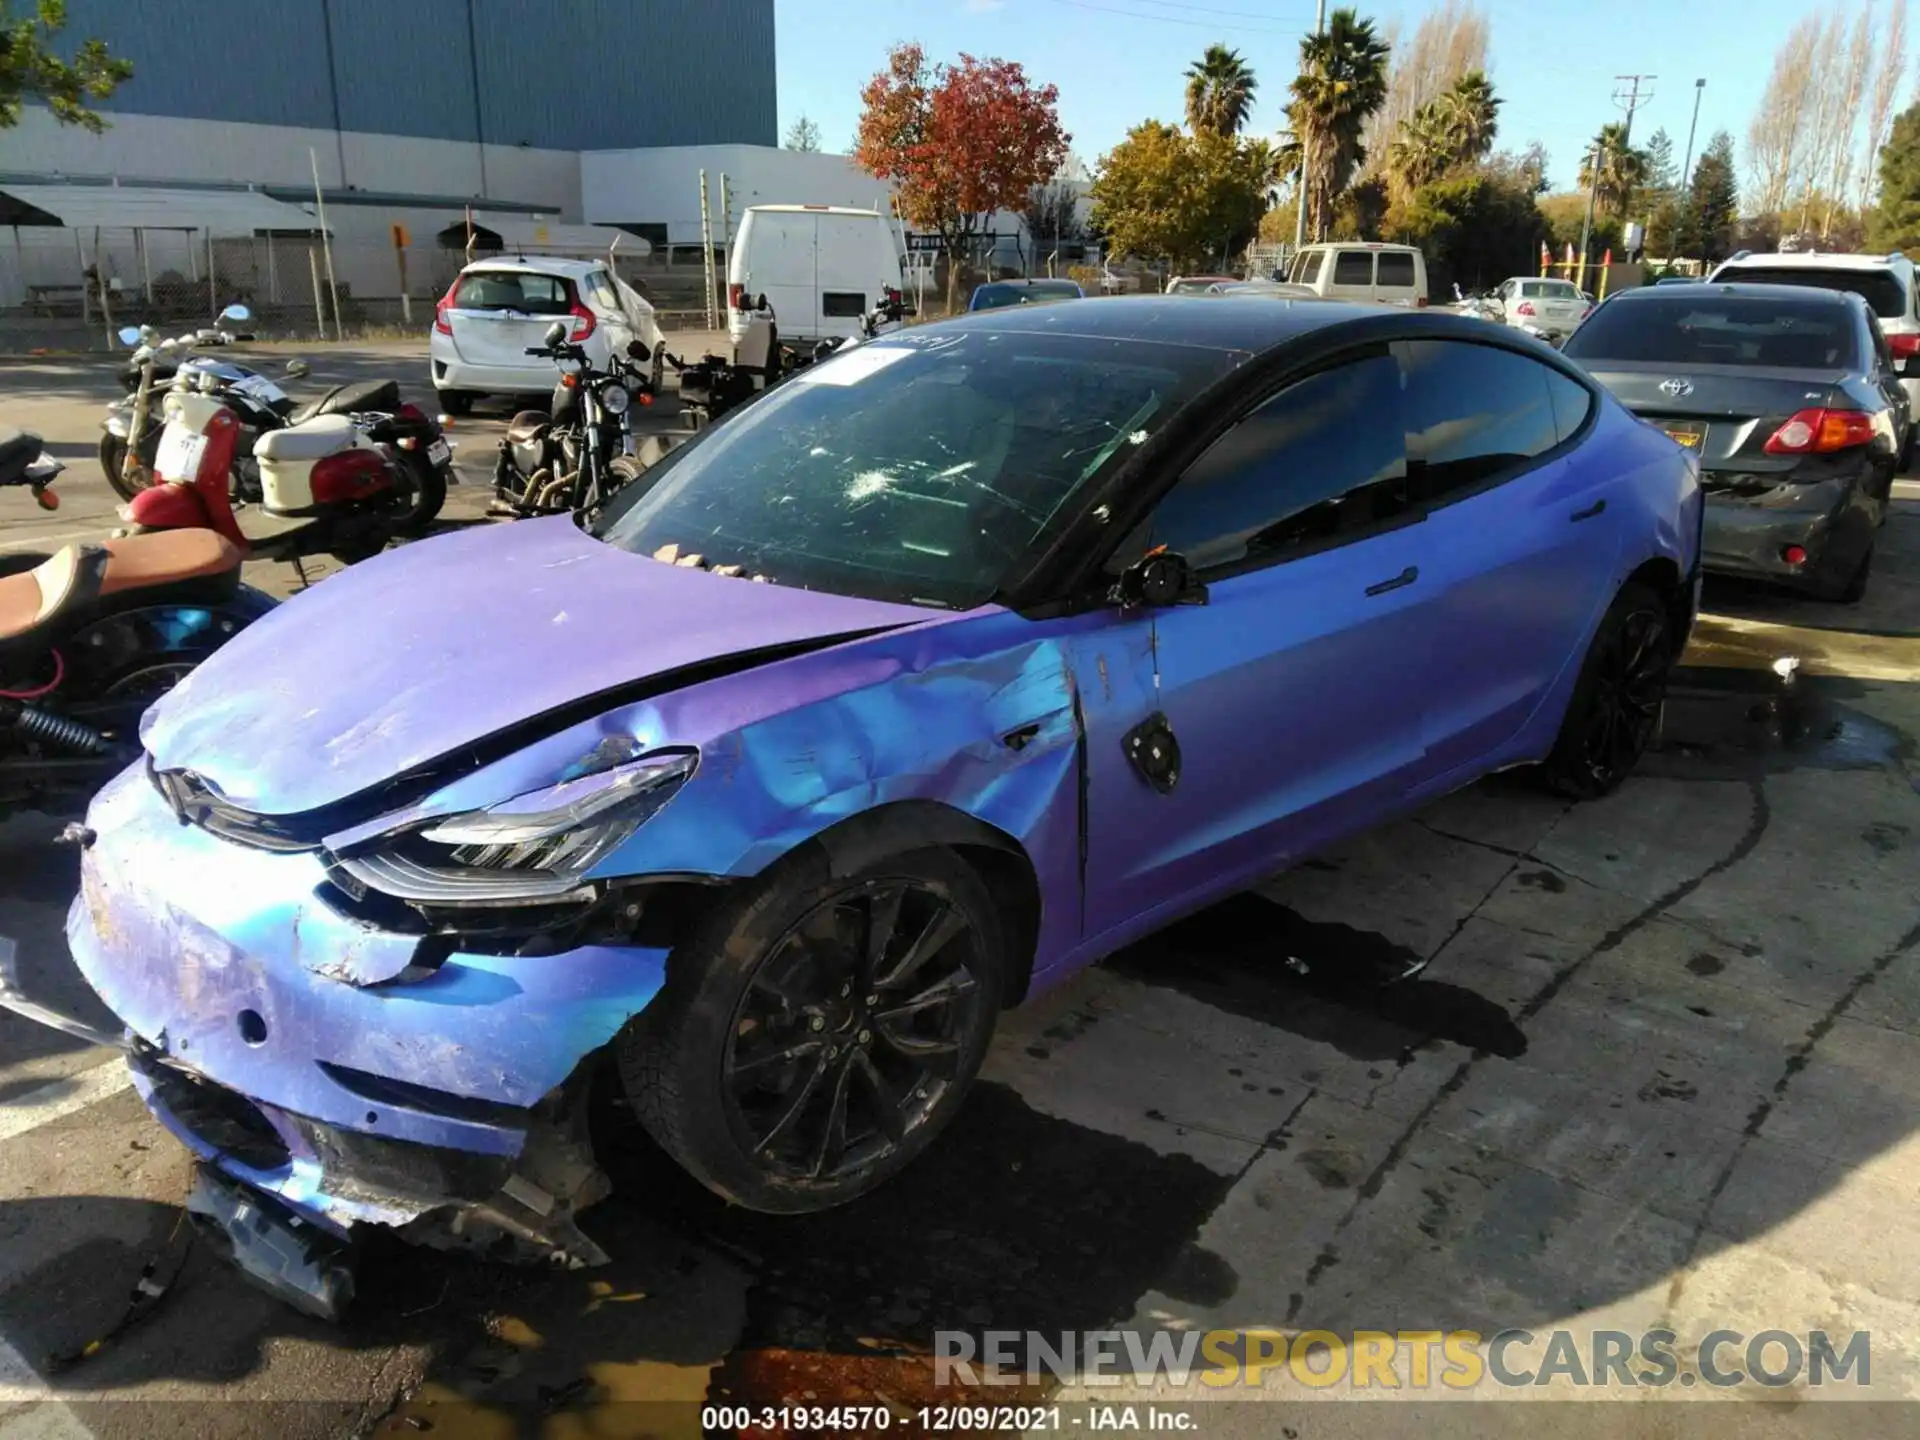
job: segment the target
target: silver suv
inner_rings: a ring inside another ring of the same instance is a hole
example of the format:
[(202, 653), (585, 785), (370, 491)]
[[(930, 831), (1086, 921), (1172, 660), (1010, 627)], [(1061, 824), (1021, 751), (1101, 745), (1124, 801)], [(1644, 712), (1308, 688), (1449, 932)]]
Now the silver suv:
[[(1916, 265), (1899, 251), (1876, 255), (1845, 253), (1793, 252), (1757, 254), (1741, 250), (1709, 275), (1709, 282), (1786, 284), (1844, 291), (1861, 295), (1877, 315), (1914, 414), (1920, 417), (1920, 294), (1916, 293)], [(1906, 461), (1914, 459), (1910, 448)]]

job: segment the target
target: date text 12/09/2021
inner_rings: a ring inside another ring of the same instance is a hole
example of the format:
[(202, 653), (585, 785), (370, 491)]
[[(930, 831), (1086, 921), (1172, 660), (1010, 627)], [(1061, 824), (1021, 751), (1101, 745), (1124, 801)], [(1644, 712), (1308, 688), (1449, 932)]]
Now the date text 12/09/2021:
[(886, 1406), (706, 1406), (701, 1414), (702, 1429), (708, 1433), (738, 1433), (755, 1431), (856, 1433), (901, 1429), (924, 1433), (992, 1431), (1010, 1433), (1081, 1430), (1190, 1432), (1197, 1429), (1192, 1414), (1183, 1408), (1160, 1405), (1092, 1404), (1075, 1406), (936, 1405), (901, 1414)]

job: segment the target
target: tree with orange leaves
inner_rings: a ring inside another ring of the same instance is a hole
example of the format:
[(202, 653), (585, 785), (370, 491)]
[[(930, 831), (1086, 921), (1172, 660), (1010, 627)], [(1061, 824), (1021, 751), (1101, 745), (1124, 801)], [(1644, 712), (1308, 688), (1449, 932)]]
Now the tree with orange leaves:
[(948, 309), (955, 309), (961, 257), (984, 219), (999, 210), (1022, 210), (1032, 189), (1051, 180), (1066, 158), (1070, 138), (1058, 123), (1056, 86), (1033, 86), (1018, 63), (963, 54), (956, 65), (930, 65), (921, 46), (912, 42), (891, 48), (886, 67), (865, 86), (854, 157), (869, 174), (895, 183), (903, 215), (915, 229), (937, 233), (949, 258)]

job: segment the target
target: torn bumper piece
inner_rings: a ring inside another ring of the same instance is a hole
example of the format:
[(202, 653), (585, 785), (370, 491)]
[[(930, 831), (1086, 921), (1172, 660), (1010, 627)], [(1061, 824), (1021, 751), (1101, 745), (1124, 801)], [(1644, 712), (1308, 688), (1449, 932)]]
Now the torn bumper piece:
[(305, 1222), (293, 1208), (229, 1179), (203, 1164), (196, 1167), (187, 1207), (201, 1235), (252, 1282), (286, 1304), (324, 1321), (340, 1321), (350, 1306), (356, 1287), (348, 1244)]

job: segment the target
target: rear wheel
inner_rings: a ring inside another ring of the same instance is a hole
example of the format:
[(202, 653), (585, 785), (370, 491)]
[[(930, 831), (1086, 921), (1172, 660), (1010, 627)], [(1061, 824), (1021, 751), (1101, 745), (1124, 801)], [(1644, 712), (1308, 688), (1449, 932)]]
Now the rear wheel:
[(439, 390), (437, 394), (439, 406), (444, 413), (457, 417), (469, 415), (476, 397), (470, 392), (455, 390)]
[(1820, 597), (1831, 602), (1850, 605), (1859, 603), (1866, 593), (1874, 556), (1874, 545), (1870, 543), (1854, 569), (1847, 579), (1822, 592)]
[(766, 1213), (805, 1213), (843, 1204), (876, 1187), (917, 1156), (956, 1113), (984, 1058), (1011, 964), (998, 913), (980, 874), (950, 850), (929, 848), (878, 861), (845, 878), (827, 875), (821, 852), (809, 846), (751, 885), (671, 956), (666, 988), (622, 1036), (616, 1051), (623, 1084), (637, 1117), (660, 1144), (710, 1189), (747, 1208)]
[(1670, 616), (1665, 601), (1652, 587), (1632, 581), (1622, 588), (1601, 623), (1585, 659), (1553, 750), (1542, 767), (1544, 780), (1555, 792), (1580, 800), (1597, 799), (1618, 789), (1654, 741), (1675, 656)]
[(412, 487), (406, 512), (396, 523), (398, 533), (408, 536), (417, 536), (423, 533), (439, 515), (447, 499), (447, 483), (444, 473), (421, 452), (407, 453), (404, 462), (412, 481)]

